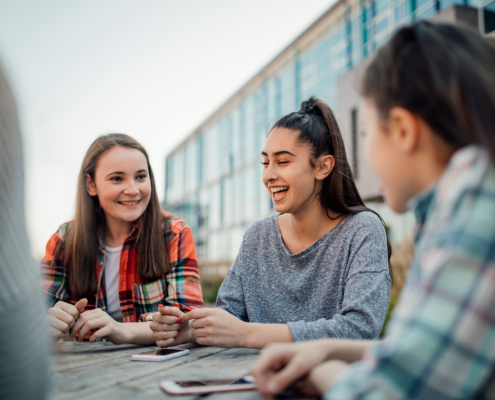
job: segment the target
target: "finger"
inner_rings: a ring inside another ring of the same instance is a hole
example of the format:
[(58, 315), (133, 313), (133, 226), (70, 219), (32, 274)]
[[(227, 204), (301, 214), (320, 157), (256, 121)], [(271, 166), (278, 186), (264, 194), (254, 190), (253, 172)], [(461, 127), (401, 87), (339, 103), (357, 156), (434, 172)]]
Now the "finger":
[(303, 361), (298, 357), (293, 357), (290, 361), (286, 366), (277, 373), (267, 380), (265, 387), (267, 391), (273, 394), (277, 394), (284, 390), (307, 374), (309, 371), (307, 367)]
[(66, 303), (62, 301), (59, 301), (56, 305), (57, 308), (69, 314), (76, 320), (79, 314), (79, 313), (78, 309), (74, 306), (70, 304)]
[(75, 321), (75, 320), (72, 315), (60, 309), (53, 308), (49, 310), (49, 312), (50, 316), (66, 323), (70, 328), (74, 325)]
[(169, 324), (171, 325), (179, 322), (180, 321), (180, 317), (172, 316), (168, 315), (164, 315), (160, 313), (157, 313), (153, 314), (153, 321), (154, 321), (161, 324)]
[(107, 325), (93, 333), (89, 339), (90, 342), (94, 342), (101, 338), (103, 338), (110, 335), (112, 333), (111, 331), (111, 327)]
[(174, 316), (177, 318), (182, 316), (184, 314), (183, 313), (179, 308), (175, 307), (164, 306), (160, 304), (158, 307), (158, 311), (163, 315)]
[(79, 313), (82, 313), (86, 307), (88, 303), (88, 300), (86, 298), (79, 300), (75, 305), (75, 306)]
[(205, 317), (205, 318), (194, 319), (190, 324), (192, 328), (197, 329), (204, 328), (207, 326), (211, 325), (211, 319), (209, 319)]
[(81, 329), (79, 333), (79, 336), (78, 341), (82, 341), (88, 332), (89, 332), (94, 329), (101, 328), (106, 325), (107, 321), (103, 318), (96, 318), (98, 319), (93, 319), (85, 323), (83, 327)]
[(153, 321), (150, 325), (150, 329), (157, 332), (160, 331), (176, 331), (180, 330), (181, 326), (180, 324), (176, 323), (170, 325), (168, 324), (163, 324)]
[(155, 340), (164, 340), (177, 337), (179, 334), (179, 332), (177, 331), (173, 331), (169, 332), (153, 332), (153, 334), (152, 335)]
[(190, 311), (182, 316), (181, 318), (182, 322), (188, 321), (194, 319), (198, 319), (203, 318), (209, 315), (210, 309), (204, 308), (200, 308), (202, 309), (197, 309)]
[(169, 346), (174, 343), (174, 339), (169, 339), (165, 340), (157, 340), (156, 342), (157, 346), (164, 348)]
[(74, 338), (77, 332), (89, 321), (101, 317), (101, 313), (96, 310), (92, 310), (84, 313), (81, 313), (79, 318), (76, 321), (70, 332), (72, 338), (73, 337)]
[(49, 317), (49, 325), (53, 328), (61, 332), (62, 336), (63, 335), (69, 330), (69, 325), (63, 321), (62, 321), (59, 319), (51, 317), (50, 319)]

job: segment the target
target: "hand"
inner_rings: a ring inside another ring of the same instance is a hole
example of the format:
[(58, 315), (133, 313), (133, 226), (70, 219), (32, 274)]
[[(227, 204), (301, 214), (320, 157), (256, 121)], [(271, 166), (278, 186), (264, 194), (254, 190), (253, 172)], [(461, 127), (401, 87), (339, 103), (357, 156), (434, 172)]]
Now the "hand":
[(166, 307), (162, 305), (159, 305), (158, 312), (153, 313), (153, 321), (150, 325), (150, 328), (153, 332), (153, 337), (157, 345), (161, 347), (166, 347), (172, 345), (176, 345), (184, 343), (191, 342), (193, 338), (193, 330), (190, 326), (189, 322), (185, 323), (180, 323), (181, 319), (180, 319), (184, 314), (181, 310), (176, 307)]
[[(255, 379), (261, 394), (267, 398), (271, 398), (302, 379), (308, 376), (312, 369), (325, 361), (328, 356), (327, 352), (322, 345), (322, 341), (313, 341), (309, 342), (294, 344), (273, 344), (266, 347), (260, 354), (258, 361), (252, 369), (251, 374)], [(309, 389), (304, 391), (309, 392)]]
[(75, 339), (77, 332), (79, 332), (78, 341), (82, 341), (88, 332), (92, 332), (92, 335), (89, 340), (90, 342), (94, 342), (100, 338), (104, 338), (109, 340), (115, 344), (120, 344), (128, 342), (128, 334), (124, 323), (120, 323), (116, 321), (109, 315), (101, 309), (95, 309), (80, 314), (79, 317), (71, 330), (71, 337)]
[(203, 308), (190, 311), (181, 318), (182, 323), (195, 319), (191, 323), (191, 327), (194, 328), (194, 335), (198, 344), (204, 345), (224, 347), (245, 347), (245, 339), (248, 334), (248, 323), (241, 321), (236, 317), (224, 310), (219, 308)]
[(52, 336), (57, 340), (63, 337), (73, 326), (78, 318), (79, 314), (83, 311), (87, 304), (87, 299), (81, 299), (74, 305), (60, 301), (55, 304), (55, 306), (49, 309), (47, 314), (48, 322)]

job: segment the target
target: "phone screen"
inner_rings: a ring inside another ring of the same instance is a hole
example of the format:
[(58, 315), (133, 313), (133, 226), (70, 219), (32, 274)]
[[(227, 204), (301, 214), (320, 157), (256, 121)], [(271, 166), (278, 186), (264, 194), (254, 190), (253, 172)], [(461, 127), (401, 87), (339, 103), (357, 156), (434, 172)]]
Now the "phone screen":
[(166, 349), (153, 350), (148, 352), (142, 353), (139, 354), (141, 355), (149, 355), (164, 356), (184, 351), (185, 350), (177, 349), (170, 349), (164, 348)]
[(220, 380), (198, 381), (183, 381), (175, 382), (178, 386), (183, 387), (202, 387), (206, 386), (227, 385), (250, 384), (254, 383), (254, 381), (246, 377), (238, 379)]

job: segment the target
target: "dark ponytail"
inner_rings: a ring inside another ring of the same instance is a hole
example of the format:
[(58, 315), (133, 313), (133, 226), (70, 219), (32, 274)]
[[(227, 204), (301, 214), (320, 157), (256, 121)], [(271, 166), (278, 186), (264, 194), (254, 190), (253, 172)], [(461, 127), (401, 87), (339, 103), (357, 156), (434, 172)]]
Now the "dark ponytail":
[(391, 108), (395, 106), (402, 107), (419, 116), (445, 141), (457, 149), (470, 144), (476, 144), (489, 150), (491, 157), (495, 161), (495, 41), (483, 37), (474, 29), (450, 24), (421, 21), (410, 26), (400, 29), (383, 47), (378, 50), (375, 58), (366, 70), (363, 82), (362, 95), (374, 102), (382, 120), (386, 120)]
[[(331, 219), (330, 212), (334, 212), (341, 215), (358, 213), (364, 211), (372, 212), (377, 215), (385, 226), (383, 219), (374, 211), (366, 207), (359, 193), (355, 183), (352, 171), (347, 158), (343, 140), (339, 126), (332, 111), (328, 105), (314, 97), (312, 97), (302, 103), (300, 110), (287, 115), (278, 120), (272, 128), (285, 128), (299, 133), (298, 141), (309, 146), (311, 150), (311, 162), (314, 167), (314, 163), (321, 155), (332, 155), (335, 160), (335, 165), (328, 177), (323, 180), (321, 190), (318, 196), (322, 207), (326, 212), (327, 216)], [(388, 257), (390, 262), (391, 250), (390, 243), (387, 238)], [(389, 271), (392, 278), (392, 271), (389, 262)]]

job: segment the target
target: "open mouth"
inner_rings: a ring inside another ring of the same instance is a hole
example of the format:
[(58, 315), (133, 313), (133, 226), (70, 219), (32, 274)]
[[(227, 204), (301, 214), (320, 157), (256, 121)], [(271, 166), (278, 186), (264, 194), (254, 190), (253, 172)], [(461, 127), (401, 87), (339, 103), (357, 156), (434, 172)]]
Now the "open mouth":
[(129, 201), (119, 201), (118, 203), (122, 205), (130, 207), (135, 206), (142, 200), (140, 199), (141, 200)]
[(277, 187), (272, 187), (270, 188), (272, 196), (272, 199), (276, 202), (281, 201), (286, 195), (289, 189), (289, 187), (287, 186), (279, 186)]

